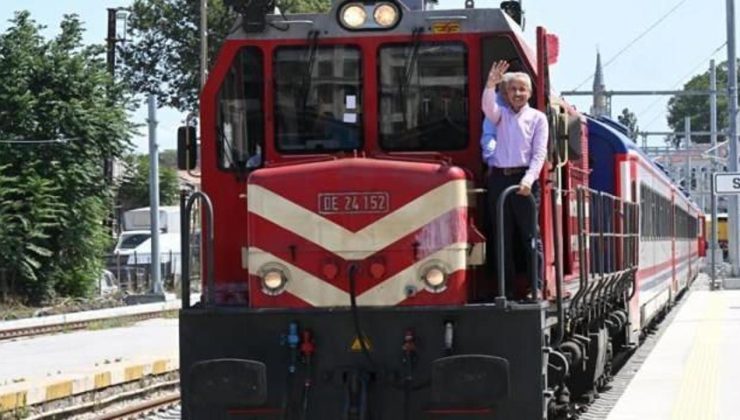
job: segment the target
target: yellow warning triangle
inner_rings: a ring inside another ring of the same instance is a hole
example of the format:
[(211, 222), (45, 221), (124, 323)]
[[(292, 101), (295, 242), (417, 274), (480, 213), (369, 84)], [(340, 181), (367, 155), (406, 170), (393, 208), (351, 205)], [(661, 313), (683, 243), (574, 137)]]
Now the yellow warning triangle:
[[(350, 349), (350, 350), (354, 352), (358, 352), (362, 351), (362, 344), (360, 340), (359, 336), (355, 336), (351, 344)], [(372, 345), (368, 337), (364, 337), (364, 342), (365, 346), (368, 350), (372, 350)]]

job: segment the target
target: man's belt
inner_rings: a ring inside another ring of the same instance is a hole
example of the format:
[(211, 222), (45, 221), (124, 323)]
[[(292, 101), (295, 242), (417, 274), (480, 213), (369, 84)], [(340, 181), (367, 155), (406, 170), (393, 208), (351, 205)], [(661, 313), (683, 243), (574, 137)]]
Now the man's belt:
[(507, 176), (520, 174), (524, 174), (528, 169), (528, 167), (516, 167), (506, 168), (490, 167), (492, 174), (499, 174)]

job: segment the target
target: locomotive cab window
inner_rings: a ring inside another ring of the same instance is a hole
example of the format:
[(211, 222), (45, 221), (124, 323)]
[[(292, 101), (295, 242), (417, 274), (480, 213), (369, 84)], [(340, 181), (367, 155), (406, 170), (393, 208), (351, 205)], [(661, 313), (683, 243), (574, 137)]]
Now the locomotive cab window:
[(357, 47), (343, 46), (319, 46), (312, 45), (299, 47), (283, 47), (276, 50), (274, 58), (275, 108), (276, 149), (284, 153), (318, 153), (328, 151), (351, 151), (362, 147), (361, 92), (361, 64), (360, 51)]
[(463, 43), (418, 43), (397, 44), (381, 47), (379, 54), (379, 74), (380, 98), (378, 107), (380, 142), (385, 150), (410, 151), (458, 150), (466, 147), (468, 140), (468, 89), (467, 48)]
[(247, 47), (237, 53), (220, 89), (218, 97), (217, 132), (219, 166), (224, 169), (236, 169), (240, 170), (258, 168), (262, 162), (262, 152), (264, 143), (263, 100), (263, 55), (260, 49), (253, 47)]

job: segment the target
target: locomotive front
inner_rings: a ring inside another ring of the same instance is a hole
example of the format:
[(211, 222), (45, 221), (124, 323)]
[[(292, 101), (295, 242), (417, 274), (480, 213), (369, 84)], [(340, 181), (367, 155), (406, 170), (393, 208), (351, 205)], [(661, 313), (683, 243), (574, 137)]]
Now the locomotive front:
[(394, 2), (338, 2), (329, 13), (316, 15), (264, 16), (255, 2), (245, 5), (243, 22), (227, 41), (201, 97), (203, 190), (213, 201), (215, 242), (213, 264), (214, 281), (201, 304), (181, 311), (180, 334), (183, 419), (247, 418), (368, 419), (472, 418), (502, 419), (546, 417), (545, 302), (494, 304), (485, 266), (481, 189), (482, 168), (477, 140), (480, 124), (481, 70), (496, 57), (507, 58), (532, 72), (530, 53), (521, 48), (519, 28), (502, 10), (423, 11)]
[(250, 275), (250, 306), (279, 308), (348, 306), (352, 302), (364, 306), (464, 304), (468, 296), (464, 272), (469, 265), (482, 263), (482, 242), (475, 242), (476, 232), (468, 221), (468, 183), (462, 169), (443, 163), (357, 158), (335, 160), (259, 170), (250, 177), (247, 188), (249, 241), (247, 265)]

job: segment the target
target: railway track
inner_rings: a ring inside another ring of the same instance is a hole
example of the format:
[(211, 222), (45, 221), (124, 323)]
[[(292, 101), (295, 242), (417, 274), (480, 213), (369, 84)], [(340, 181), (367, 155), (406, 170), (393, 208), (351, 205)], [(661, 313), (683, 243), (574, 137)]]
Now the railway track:
[[(178, 309), (166, 309), (148, 312), (96, 318), (81, 320), (66, 321), (19, 327), (15, 328), (4, 328), (0, 327), (0, 341), (26, 337), (85, 329), (106, 323), (124, 323), (133, 322), (173, 315), (177, 313)], [(45, 318), (37, 318), (42, 321)]]
[[(31, 420), (55, 420), (62, 419), (95, 420), (140, 419), (144, 418), (155, 419), (179, 418), (179, 411), (180, 395), (178, 374), (166, 373), (161, 375), (154, 375), (140, 381), (117, 385), (107, 390), (105, 394), (86, 393), (76, 395), (62, 402), (57, 402), (53, 408), (31, 407), (24, 418)], [(178, 417), (167, 417), (176, 414)]]
[(162, 420), (169, 419), (180, 419), (180, 395), (178, 391), (164, 396), (130, 405), (113, 412), (98, 417), (94, 420), (120, 420), (136, 418), (137, 419)]

